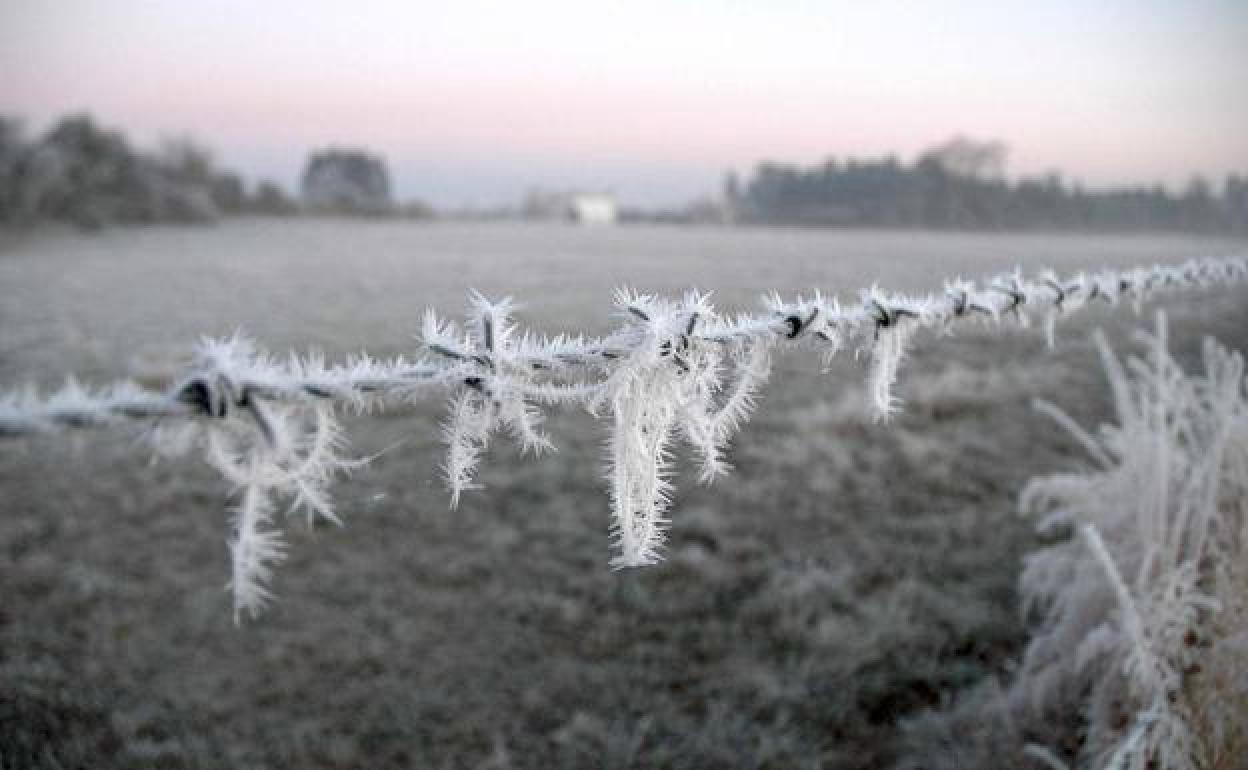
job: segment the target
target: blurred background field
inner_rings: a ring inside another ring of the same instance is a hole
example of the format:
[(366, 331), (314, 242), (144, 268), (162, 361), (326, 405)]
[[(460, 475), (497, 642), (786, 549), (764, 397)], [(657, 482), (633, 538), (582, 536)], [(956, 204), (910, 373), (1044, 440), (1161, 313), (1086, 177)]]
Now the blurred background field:
[[(810, 355), (781, 355), (756, 415), (734, 443), (732, 475), (704, 488), (680, 465), (667, 562), (642, 571), (609, 571), (602, 426), (580, 412), (558, 412), (549, 423), (557, 454), (523, 459), (504, 441), (492, 447), (477, 491), (451, 512), (439, 480), (441, 400), (347, 422), (355, 455), (380, 455), (333, 490), (345, 528), (290, 526), (291, 557), (275, 578), (281, 601), (260, 621), (233, 626), (227, 592), (226, 487), (194, 460), (154, 462), (133, 430), (86, 432), (0, 445), (0, 757), (15, 767), (878, 767), (944, 751), (905, 722), (1008, 670), (1025, 636), (1015, 591), (1021, 553), (1037, 544), (1029, 523), (1015, 514), (1015, 496), (1030, 476), (1074, 467), (1083, 460), (1069, 438), (1028, 406), (1037, 396), (1054, 401), (1087, 425), (1106, 419), (1109, 399), (1087, 334), (1100, 326), (1122, 352), (1156, 306), (1169, 310), (1173, 348), (1187, 361), (1205, 334), (1243, 351), (1248, 333), (1248, 299), (1242, 289), (1193, 292), (1146, 308), (1091, 309), (1059, 325), (1057, 350), (1045, 350), (1042, 331), (1005, 324), (924, 341), (901, 369), (902, 413), (889, 424), (873, 424), (863, 404), (864, 363), (845, 352), (824, 372)], [(712, 290), (718, 307), (754, 310), (761, 290), (823, 290), (846, 300), (871, 283), (902, 291), (938, 290), (943, 279), (1051, 267), (1062, 273), (1245, 252), (1244, 240), (1176, 235), (986, 234), (683, 227), (575, 228), (546, 224), (238, 218), (210, 228), (111, 229), (89, 236), (51, 229), (5, 233), (0, 244), (0, 387), (57, 385), (71, 372), (92, 383), (132, 376), (153, 385), (171, 377), (198, 336), (243, 330), (272, 351), (411, 353), (424, 307), (455, 315), (470, 288), (519, 300), (521, 321), (543, 332), (608, 330), (612, 287), (674, 292), (690, 287)]]

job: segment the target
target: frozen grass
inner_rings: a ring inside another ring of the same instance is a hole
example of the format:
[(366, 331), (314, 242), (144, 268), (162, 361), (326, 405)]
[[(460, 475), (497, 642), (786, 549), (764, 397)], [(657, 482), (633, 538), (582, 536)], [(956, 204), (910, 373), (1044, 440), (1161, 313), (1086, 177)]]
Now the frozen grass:
[(1102, 336), (1097, 341), (1114, 399), (1114, 420), (1092, 434), (1052, 404), (1041, 405), (1075, 440), (1092, 465), (1084, 470), (1034, 478), (1022, 492), (1021, 508), (1038, 517), (1040, 534), (1052, 542), (1027, 556), (1020, 580), (1021, 600), (1033, 622), (1019, 668), (1005, 688), (992, 679), (969, 692), (955, 708), (914, 719), (906, 728), (914, 750), (902, 767), (996, 767), (1007, 758), (1037, 766), (1150, 770), (1248, 768), (1248, 470), (1248, 386), (1242, 357), (1207, 338), (1201, 349), (1200, 367), (1183, 368), (1171, 354), (1165, 315), (1159, 314), (1155, 335), (1140, 335), (1146, 355), (1120, 363)]
[[(640, 574), (612, 573), (601, 564), (608, 514), (598, 473), (603, 433), (582, 415), (556, 413), (545, 428), (560, 438), (560, 453), (535, 464), (501, 442), (480, 476), (489, 494), (466, 496), (452, 513), (432, 468), (442, 460), (438, 404), (346, 426), (363, 456), (406, 442), (343, 482), (334, 499), (351, 523), (344, 530), (292, 527), (290, 559), (274, 581), (282, 600), (264, 621), (240, 631), (223, 622), (222, 491), (210, 470), (179, 461), (150, 465), (115, 436), (93, 435), (0, 448), (0, 741), (6, 766), (179, 767), (879, 767), (901, 759), (898, 720), (947, 703), (986, 678), (1003, 677), (1026, 638), (1016, 588), (1021, 557), (1037, 545), (1029, 523), (1008, 514), (1025, 479), (1084, 457), (1062, 430), (1029, 406), (1034, 397), (1060, 403), (1082, 425), (1112, 417), (1087, 331), (1105, 325), (1115, 347), (1140, 319), (1098, 312), (1059, 329), (1056, 354), (1037, 332), (956, 336), (914, 355), (901, 386), (906, 408), (885, 428), (865, 417), (861, 364), (845, 358), (824, 375), (782, 356), (775, 361), (771, 388), (729, 457), (735, 472), (707, 490), (680, 460), (667, 563)], [(7, 384), (29, 374), (53, 383), (68, 367), (100, 380), (134, 373), (109, 369), (115, 354), (158, 377), (197, 333), (229, 333), (234, 318), (271, 344), (340, 353), (387, 338), (404, 353), (426, 303), (454, 310), (469, 286), (551, 299), (552, 316), (534, 322), (560, 328), (602, 317), (597, 301), (617, 282), (670, 291), (695, 283), (718, 290), (719, 304), (752, 302), (756, 286), (929, 286), (949, 273), (992, 274), (1004, 254), (1063, 270), (1237, 251), (1244, 246), (1162, 239), (996, 238), (769, 232), (622, 231), (597, 235), (545, 228), (474, 231), (308, 223), (283, 232), (255, 223), (205, 231), (150, 230), (36, 239), (0, 255), (0, 369)], [(1204, 333), (1243, 349), (1248, 310), (1242, 294), (1216, 293), (1170, 308), (1172, 349), (1189, 363)], [(518, 289), (505, 273), (509, 253), (546, 283)], [(370, 270), (348, 270), (338, 262), (358, 252)], [(918, 750), (934, 757), (938, 737)]]
[(1041, 619), (1028, 646), (1014, 691), (1029, 713), (1042, 715), (1080, 699), (1087, 732), (1076, 758), (1080, 764), (1120, 768), (1230, 768), (1248, 755), (1248, 435), (1248, 398), (1242, 357), (1209, 340), (1202, 348), (1202, 370), (1186, 374), (1169, 355), (1164, 315), (1154, 336), (1144, 338), (1147, 357), (1130, 359), (1124, 368), (1101, 341), (1117, 417), (1096, 436), (1078, 433), (1099, 466), (1082, 476), (1062, 475), (1033, 480), (1023, 492), (1022, 508), (1042, 515), (1041, 532), (1074, 532), (1069, 542), (1044, 548), (1028, 558), (1021, 585), (1024, 601)]

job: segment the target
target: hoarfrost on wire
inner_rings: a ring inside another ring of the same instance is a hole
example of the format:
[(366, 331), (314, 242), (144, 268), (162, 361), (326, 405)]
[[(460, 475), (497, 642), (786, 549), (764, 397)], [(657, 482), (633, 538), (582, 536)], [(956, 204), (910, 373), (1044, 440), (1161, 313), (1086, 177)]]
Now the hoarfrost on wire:
[(185, 376), (165, 392), (153, 392), (125, 382), (94, 392), (71, 379), (60, 391), (42, 398), (31, 389), (0, 395), (0, 438), (133, 420), (154, 421), (153, 444), (164, 453), (198, 450), (237, 492), (230, 543), (235, 614), (257, 614), (270, 599), (269, 578), (286, 551), (278, 519), (297, 514), (339, 523), (327, 490), (333, 477), (364, 462), (347, 458), (338, 409), (366, 412), (444, 392), (450, 404), (441, 432), (447, 449), (442, 471), (454, 508), (465, 493), (480, 488), (475, 475), (494, 435), (504, 432), (534, 456), (555, 449), (542, 427), (546, 408), (576, 404), (610, 420), (604, 455), (611, 508), (613, 567), (650, 565), (661, 559), (671, 492), (671, 457), (682, 442), (694, 451), (704, 483), (730, 471), (725, 458), (732, 438), (749, 417), (768, 374), (771, 351), (782, 346), (818, 352), (825, 362), (845, 349), (867, 358), (868, 406), (877, 419), (885, 419), (900, 406), (893, 391), (903, 357), (919, 330), (947, 331), (958, 324), (1041, 321), (1051, 345), (1057, 318), (1093, 302), (1141, 302), (1164, 290), (1243, 282), (1248, 276), (1248, 259), (1228, 258), (1059, 278), (1046, 272), (1031, 280), (1016, 272), (979, 285), (960, 279), (948, 282), (940, 294), (909, 298), (872, 287), (846, 306), (819, 293), (787, 299), (771, 293), (760, 315), (719, 313), (708, 294), (692, 291), (671, 299), (621, 289), (613, 298), (619, 328), (601, 339), (577, 335), (540, 336), (515, 326), (515, 303), (471, 293), (463, 328), (429, 310), (423, 319), (420, 357), (383, 360), (363, 354), (331, 366), (320, 354), (273, 359), (242, 337), (202, 341)]

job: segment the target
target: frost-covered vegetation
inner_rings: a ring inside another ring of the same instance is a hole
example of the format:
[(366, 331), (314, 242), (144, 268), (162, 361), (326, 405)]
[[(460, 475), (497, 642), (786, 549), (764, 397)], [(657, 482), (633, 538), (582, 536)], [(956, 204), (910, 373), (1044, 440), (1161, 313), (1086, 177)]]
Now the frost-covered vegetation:
[(1185, 373), (1168, 351), (1165, 317), (1159, 317), (1156, 334), (1142, 337), (1147, 355), (1120, 363), (1101, 336), (1097, 340), (1114, 399), (1116, 421), (1091, 434), (1052, 404), (1041, 407), (1071, 433), (1092, 464), (1087, 470), (1038, 478), (1029, 483), (1020, 497), (1023, 511), (1038, 517), (1041, 535), (1056, 541), (1027, 556), (1020, 583), (1021, 600), (1034, 625), (1019, 668), (1005, 689), (987, 687), (951, 715), (918, 721), (911, 729), (929, 734), (943, 718), (965, 728), (978, 717), (999, 731), (981, 744), (950, 744), (940, 761), (918, 758), (915, 766), (996, 767), (1006, 753), (1050, 767), (1154, 769), (1242, 768), (1248, 760), (1248, 386), (1242, 357), (1207, 339), (1202, 350), (1203, 370)]
[(1078, 703), (1087, 729), (1077, 757), (1080, 764), (1118, 768), (1232, 768), (1248, 759), (1248, 388), (1242, 356), (1207, 340), (1203, 349), (1203, 371), (1186, 375), (1168, 352), (1164, 316), (1154, 337), (1146, 340), (1147, 358), (1128, 360), (1126, 372), (1100, 341), (1115, 400), (1117, 421), (1096, 436), (1075, 431), (1098, 467), (1082, 475), (1061, 475), (1033, 481), (1022, 494), (1023, 510), (1040, 515), (1042, 532), (1074, 531), (1070, 541), (1045, 548), (1030, 557), (1021, 580), (1024, 601), (1040, 618), (1014, 688), (1036, 714), (1051, 714)]

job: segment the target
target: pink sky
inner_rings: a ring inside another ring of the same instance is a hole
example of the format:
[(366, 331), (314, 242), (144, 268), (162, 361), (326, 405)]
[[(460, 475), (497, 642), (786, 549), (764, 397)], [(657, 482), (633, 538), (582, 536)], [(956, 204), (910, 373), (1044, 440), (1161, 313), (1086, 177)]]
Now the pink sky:
[(444, 204), (508, 202), (535, 184), (615, 189), (626, 201), (674, 203), (715, 189), (725, 169), (747, 170), (762, 158), (814, 163), (830, 155), (914, 154), (958, 131), (1008, 142), (1012, 175), (1058, 169), (1091, 185), (1159, 181), (1179, 187), (1195, 172), (1217, 177), (1248, 167), (1248, 4), (1227, 0), (1100, 2), (815, 3), (805, 2), (454, 3), (182, 2), (6, 0), (0, 14), (0, 111), (25, 116), (34, 130), (67, 111), (87, 109), (150, 145), (165, 136), (188, 134), (213, 147), (224, 164), (293, 184), (307, 150), (330, 143), (363, 145), (387, 156), (400, 193)]

